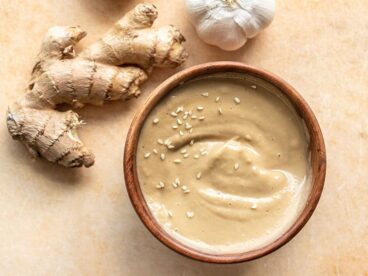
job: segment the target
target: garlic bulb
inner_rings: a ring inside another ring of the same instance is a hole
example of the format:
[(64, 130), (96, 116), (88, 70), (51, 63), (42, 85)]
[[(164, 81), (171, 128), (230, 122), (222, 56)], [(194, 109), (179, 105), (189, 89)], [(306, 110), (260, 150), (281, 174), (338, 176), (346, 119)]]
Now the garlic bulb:
[(258, 33), (269, 25), (273, 20), (275, 8), (275, 0), (186, 0), (187, 9), (190, 18), (200, 38), (209, 44), (217, 46), (222, 49), (231, 51), (238, 49), (246, 43), (247, 39), (255, 37)]

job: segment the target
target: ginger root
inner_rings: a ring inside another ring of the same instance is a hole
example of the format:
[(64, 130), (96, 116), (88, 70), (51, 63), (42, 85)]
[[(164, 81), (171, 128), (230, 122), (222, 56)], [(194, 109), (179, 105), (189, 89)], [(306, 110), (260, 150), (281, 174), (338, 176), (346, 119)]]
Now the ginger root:
[(54, 27), (49, 30), (42, 44), (37, 63), (32, 70), (32, 76), (25, 94), (17, 101), (9, 107), (7, 114), (7, 124), (10, 135), (15, 139), (21, 141), (34, 156), (40, 156), (51, 162), (68, 167), (91, 167), (94, 163), (94, 156), (90, 150), (86, 148), (78, 136), (76, 130), (82, 123), (78, 114), (71, 110), (63, 112), (54, 109), (61, 104), (68, 104), (73, 108), (80, 108), (86, 104), (101, 105), (105, 102), (122, 99), (126, 100), (140, 94), (139, 85), (146, 80), (153, 67), (162, 67), (177, 66), (183, 63), (188, 56), (181, 44), (186, 40), (175, 27), (171, 26), (156, 28), (150, 28), (157, 17), (157, 11), (155, 6), (150, 4), (139, 4), (119, 20), (107, 34), (79, 54), (75, 55), (74, 46), (87, 34), (77, 26)]

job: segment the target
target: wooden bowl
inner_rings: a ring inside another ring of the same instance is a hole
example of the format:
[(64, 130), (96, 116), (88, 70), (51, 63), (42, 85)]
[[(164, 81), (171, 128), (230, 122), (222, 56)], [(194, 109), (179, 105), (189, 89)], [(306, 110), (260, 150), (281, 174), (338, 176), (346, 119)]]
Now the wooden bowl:
[[(283, 80), (276, 76), (261, 69), (249, 66), (241, 63), (231, 62), (214, 62), (203, 64), (186, 69), (174, 75), (165, 81), (154, 90), (146, 102), (137, 112), (132, 122), (126, 141), (124, 157), (124, 164), (125, 182), (130, 199), (141, 220), (148, 229), (157, 239), (170, 248), (183, 255), (201, 261), (215, 263), (235, 263), (252, 260), (261, 257), (274, 251), (282, 246), (292, 239), (303, 227), (311, 216), (317, 205), (323, 188), (326, 170), (326, 155), (324, 141), (319, 125), (315, 116), (306, 102), (298, 92)], [(206, 74), (220, 72), (238, 72), (257, 77), (277, 87), (290, 101), (301, 118), (304, 120), (310, 136), (310, 146), (312, 175), (310, 192), (304, 208), (291, 226), (278, 238), (269, 244), (258, 249), (241, 253), (227, 254), (210, 254), (191, 247), (178, 241), (162, 229), (151, 213), (142, 193), (137, 175), (136, 152), (141, 129), (145, 120), (158, 101), (178, 85), (190, 79)]]

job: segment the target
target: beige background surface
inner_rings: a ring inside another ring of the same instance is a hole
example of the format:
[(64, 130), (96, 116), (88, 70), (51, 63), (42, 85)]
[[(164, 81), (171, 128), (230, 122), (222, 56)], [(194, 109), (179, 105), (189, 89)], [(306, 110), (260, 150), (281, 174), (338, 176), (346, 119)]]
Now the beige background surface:
[(157, 25), (172, 23), (180, 28), (188, 40), (186, 46), (191, 56), (185, 67), (209, 61), (222, 60), (236, 60), (263, 67), (283, 77), (296, 87), (308, 101), (318, 117), (326, 139), (328, 158), (328, 171), (325, 189), (319, 205), (312, 219), (294, 240), (277, 252), (259, 260), (237, 265), (225, 266), (204, 264), (184, 258), (163, 246), (148, 233), (133, 210), (125, 191), (122, 168), (122, 154), (126, 132), (135, 110), (157, 84), (171, 75), (173, 71), (156, 71), (145, 87), (145, 92), (138, 100), (127, 103), (113, 103), (101, 108), (88, 107), (80, 112), (88, 123), (80, 132), (82, 138), (95, 152), (97, 159), (95, 166), (89, 169), (69, 170), (55, 166), (41, 160), (32, 161), (23, 146), (13, 141), (7, 133), (5, 122), (5, 112), (8, 104), (22, 94), (44, 34), (48, 27), (58, 24), (79, 24), (89, 32), (82, 45), (94, 40), (138, 1), (109, 0), (21, 1), (0, 0), (0, 111), (3, 116), (0, 126), (0, 275), (310, 275), (368, 275), (368, 115), (368, 4), (367, 0), (279, 0), (275, 21), (270, 28), (237, 52), (227, 53), (204, 44), (197, 38), (184, 13), (184, 0), (154, 1), (160, 11)]

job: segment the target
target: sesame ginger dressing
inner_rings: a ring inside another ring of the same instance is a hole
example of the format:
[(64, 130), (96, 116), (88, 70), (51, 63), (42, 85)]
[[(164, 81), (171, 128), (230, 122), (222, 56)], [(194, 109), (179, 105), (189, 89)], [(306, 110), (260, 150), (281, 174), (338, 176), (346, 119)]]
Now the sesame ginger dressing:
[(309, 163), (308, 139), (303, 122), (288, 101), (276, 88), (265, 82), (250, 76), (214, 74), (190, 81), (174, 89), (156, 105), (144, 123), (139, 140), (137, 154), (138, 176), (142, 191), (150, 209), (159, 224), (169, 233), (184, 243), (208, 252), (237, 252), (259, 247), (277, 238), (295, 219), (304, 203), (309, 185), (308, 179)]

